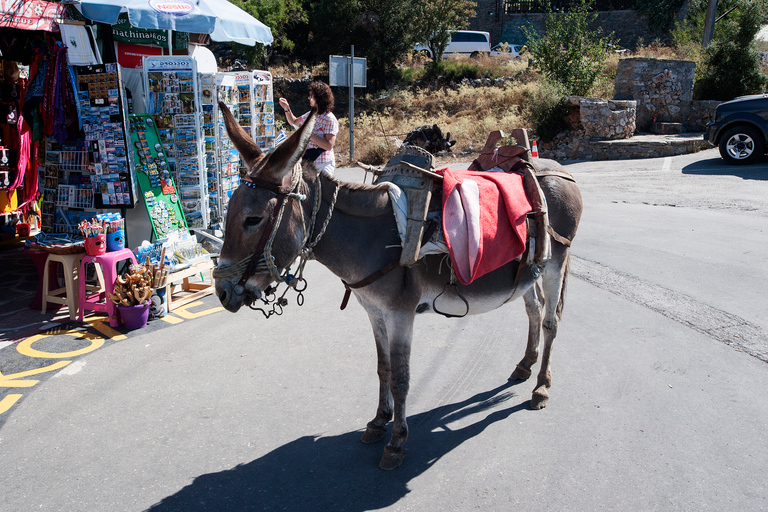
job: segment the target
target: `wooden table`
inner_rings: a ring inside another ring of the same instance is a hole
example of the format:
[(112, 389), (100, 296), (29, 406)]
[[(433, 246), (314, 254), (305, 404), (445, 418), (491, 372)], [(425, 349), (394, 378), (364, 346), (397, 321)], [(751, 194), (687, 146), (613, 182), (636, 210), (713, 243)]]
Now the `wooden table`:
[[(174, 309), (208, 295), (214, 293), (214, 282), (212, 274), (213, 264), (212, 260), (204, 260), (184, 269), (169, 274), (167, 283), (165, 287), (166, 293), (167, 311), (170, 312)], [(208, 273), (208, 282), (203, 276), (203, 282), (190, 282), (190, 278), (198, 274), (203, 274)]]

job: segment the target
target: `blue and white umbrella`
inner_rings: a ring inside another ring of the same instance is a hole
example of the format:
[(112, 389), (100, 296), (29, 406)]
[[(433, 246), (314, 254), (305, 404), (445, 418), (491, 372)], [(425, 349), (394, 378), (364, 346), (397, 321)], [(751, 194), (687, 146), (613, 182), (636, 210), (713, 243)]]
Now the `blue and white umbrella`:
[(249, 14), (225, 0), (80, 0), (79, 5), (82, 13), (86, 18), (113, 26), (121, 13), (127, 12), (130, 24), (135, 27), (145, 29), (155, 29), (193, 33), (210, 34), (212, 40), (222, 42), (235, 42), (252, 46), (257, 42), (268, 45), (273, 42), (273, 37), (269, 28)]

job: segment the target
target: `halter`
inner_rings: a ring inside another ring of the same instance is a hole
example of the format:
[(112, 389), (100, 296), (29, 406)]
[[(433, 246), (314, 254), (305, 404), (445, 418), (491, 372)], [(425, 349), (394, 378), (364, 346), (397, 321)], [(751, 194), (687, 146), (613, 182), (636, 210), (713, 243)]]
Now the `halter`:
[[(288, 290), (292, 288), (298, 293), (297, 302), (300, 307), (303, 303), (303, 292), (308, 285), (302, 275), (307, 260), (314, 259), (313, 250), (324, 234), (332, 216), (339, 188), (335, 188), (333, 198), (321, 229), (313, 241), (309, 242), (314, 230), (322, 196), (322, 182), (319, 174), (309, 226), (305, 226), (297, 274), (290, 274), (290, 267), (286, 267), (281, 273), (272, 254), (272, 245), (281, 222), (289, 198), (298, 199), (303, 222), (304, 214), (302, 203), (307, 197), (299, 192), (302, 179), (301, 163), (297, 162), (291, 170), (291, 185), (287, 187), (275, 185), (257, 176), (243, 177), (243, 184), (254, 189), (265, 188), (277, 196), (277, 201), (254, 252), (239, 262), (232, 264), (221, 264), (214, 270), (213, 275), (215, 279), (230, 278), (242, 273), (241, 278), (234, 288), (235, 293), (242, 294), (245, 289), (245, 284), (252, 275), (268, 273), (277, 284), (264, 290), (264, 296), (260, 300), (267, 305), (272, 304), (272, 309), (268, 312), (249, 303), (251, 309), (259, 310), (268, 318), (273, 314), (282, 315), (282, 307), (288, 304), (285, 296)], [(278, 285), (284, 281), (288, 287), (278, 299), (275, 294)]]

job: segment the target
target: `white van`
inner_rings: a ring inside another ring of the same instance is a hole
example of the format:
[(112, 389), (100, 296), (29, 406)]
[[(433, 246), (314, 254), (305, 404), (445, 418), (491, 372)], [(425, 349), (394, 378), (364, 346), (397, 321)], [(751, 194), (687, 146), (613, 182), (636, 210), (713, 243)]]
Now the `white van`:
[[(443, 56), (458, 55), (462, 55), (477, 56), (481, 54), (490, 54), (491, 49), (490, 44), (490, 36), (489, 32), (460, 30), (452, 33), (451, 38), (446, 47)], [(423, 53), (433, 59), (432, 53), (426, 45), (422, 43), (417, 43), (413, 50), (418, 53)]]

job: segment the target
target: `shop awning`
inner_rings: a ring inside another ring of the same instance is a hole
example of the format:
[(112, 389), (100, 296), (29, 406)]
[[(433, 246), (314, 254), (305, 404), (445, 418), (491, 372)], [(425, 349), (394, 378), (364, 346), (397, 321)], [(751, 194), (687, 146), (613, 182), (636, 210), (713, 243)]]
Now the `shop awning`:
[(55, 20), (62, 17), (65, 7), (64, 5), (54, 3), (41, 0), (0, 0), (0, 28), (14, 28), (18, 29), (52, 31), (58, 32), (58, 26), (55, 25)]
[(223, 42), (229, 41), (253, 46), (257, 43), (271, 44), (273, 40), (271, 29), (241, 9), (224, 0), (80, 0), (78, 6), (85, 17), (94, 21), (114, 25), (121, 12), (127, 12), (130, 24), (136, 28), (170, 30), (193, 33), (210, 34), (212, 40)]

